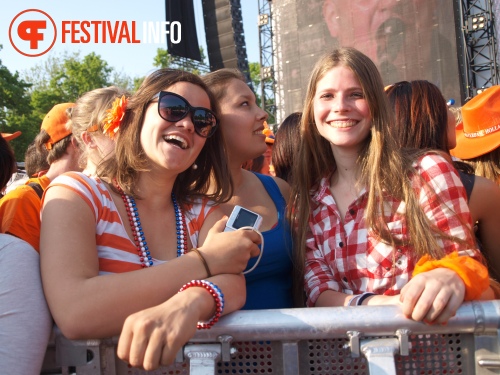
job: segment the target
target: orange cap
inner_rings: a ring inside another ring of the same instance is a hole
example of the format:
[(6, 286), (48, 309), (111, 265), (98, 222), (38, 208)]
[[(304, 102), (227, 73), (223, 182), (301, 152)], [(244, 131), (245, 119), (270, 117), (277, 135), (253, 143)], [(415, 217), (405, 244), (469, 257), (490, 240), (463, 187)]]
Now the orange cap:
[(62, 103), (54, 106), (46, 115), (42, 123), (41, 128), (47, 132), (50, 136), (50, 140), (45, 143), (45, 145), (48, 150), (52, 149), (52, 145), (73, 133), (65, 126), (69, 119), (66, 113), (66, 110), (75, 106), (75, 103)]

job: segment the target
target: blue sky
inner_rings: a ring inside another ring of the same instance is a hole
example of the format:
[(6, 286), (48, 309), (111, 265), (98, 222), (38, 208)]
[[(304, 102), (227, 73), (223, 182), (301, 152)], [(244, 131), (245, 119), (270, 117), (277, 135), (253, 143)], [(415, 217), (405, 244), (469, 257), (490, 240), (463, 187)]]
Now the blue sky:
[[(72, 52), (81, 51), (81, 57), (91, 52), (97, 53), (115, 69), (132, 77), (145, 75), (154, 68), (152, 64), (157, 48), (166, 48), (165, 44), (108, 44), (99, 43), (77, 44), (61, 44), (60, 39), (60, 31), (54, 47), (47, 53), (38, 57), (27, 57), (22, 55), (13, 48), (9, 39), (9, 25), (17, 14), (28, 9), (39, 9), (50, 15), (54, 20), (58, 28), (63, 20), (81, 21), (86, 20), (135, 21), (139, 26), (145, 21), (164, 21), (165, 13), (165, 0), (147, 0), (143, 1), (131, 0), (86, 0), (76, 3), (63, 0), (24, 0), (3, 2), (0, 17), (0, 44), (4, 45), (0, 53), (0, 61), (12, 72), (17, 71), (22, 72), (46, 60), (48, 56), (60, 55), (64, 51)], [(258, 0), (242, 0), (242, 13), (248, 58), (249, 62), (259, 62), (259, 48), (257, 18), (258, 12)], [(203, 27), (203, 18), (201, 0), (194, 0), (198, 37), (200, 45), (206, 46)]]

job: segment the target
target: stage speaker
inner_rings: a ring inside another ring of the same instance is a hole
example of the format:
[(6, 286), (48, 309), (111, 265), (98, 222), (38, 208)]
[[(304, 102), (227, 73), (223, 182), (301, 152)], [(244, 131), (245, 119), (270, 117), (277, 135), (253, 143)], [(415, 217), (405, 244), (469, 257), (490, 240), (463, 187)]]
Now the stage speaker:
[(193, 1), (191, 0), (166, 0), (166, 21), (171, 23), (174, 21), (179, 21), (182, 26), (182, 36), (181, 41), (177, 44), (171, 43), (170, 38), (167, 38), (167, 49), (171, 55), (188, 58), (194, 60), (201, 61), (201, 57), (200, 53), (195, 20)]
[(236, 68), (243, 72), (250, 82), (249, 71), (246, 49), (241, 11), (241, 5), (240, 0), (203, 0), (202, 3), (203, 8), (208, 57), (211, 71), (223, 68)]

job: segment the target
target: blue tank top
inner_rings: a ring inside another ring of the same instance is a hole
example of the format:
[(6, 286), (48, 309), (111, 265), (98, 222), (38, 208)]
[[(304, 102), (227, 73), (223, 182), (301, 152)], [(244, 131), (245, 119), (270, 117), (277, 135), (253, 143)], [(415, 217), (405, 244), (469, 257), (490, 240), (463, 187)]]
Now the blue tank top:
[[(292, 238), (290, 228), (286, 220), (286, 202), (273, 178), (269, 176), (255, 173), (263, 185), (276, 206), (278, 217), (277, 225), (268, 231), (262, 232), (264, 239), (264, 252), (260, 262), (255, 270), (246, 275), (245, 274), (247, 295), (246, 302), (243, 308), (245, 310), (262, 309), (273, 309), (293, 307), (292, 284)], [(246, 269), (250, 268), (254, 265), (257, 258), (251, 258)]]

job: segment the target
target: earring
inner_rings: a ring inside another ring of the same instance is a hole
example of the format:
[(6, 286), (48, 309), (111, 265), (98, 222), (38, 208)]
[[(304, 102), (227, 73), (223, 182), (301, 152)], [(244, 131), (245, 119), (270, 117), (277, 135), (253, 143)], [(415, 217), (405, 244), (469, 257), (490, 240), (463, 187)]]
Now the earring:
[(198, 167), (196, 163), (193, 163), (192, 167), (190, 167), (194, 170), (196, 170)]

